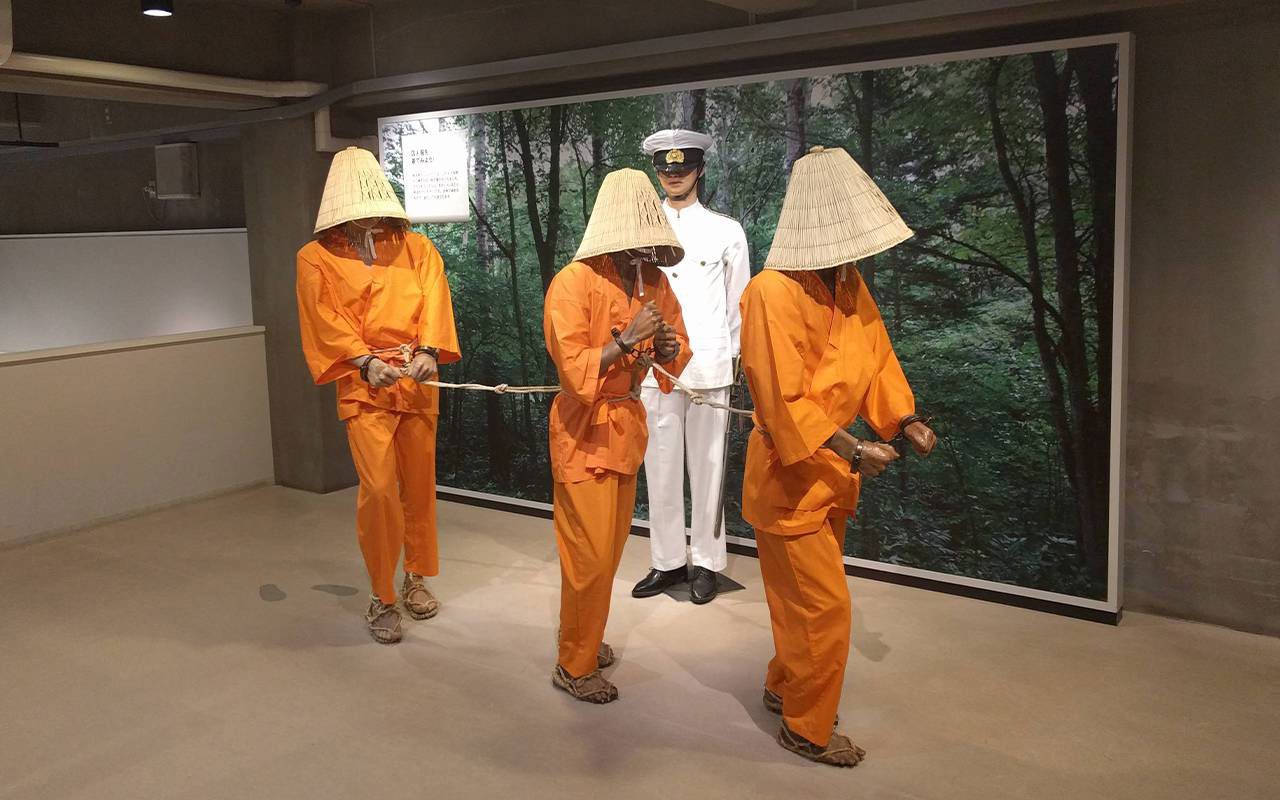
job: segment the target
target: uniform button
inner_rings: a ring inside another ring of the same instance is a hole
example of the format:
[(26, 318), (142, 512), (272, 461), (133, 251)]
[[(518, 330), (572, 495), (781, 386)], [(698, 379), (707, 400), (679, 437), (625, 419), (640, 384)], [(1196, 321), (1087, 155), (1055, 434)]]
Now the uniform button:
[(672, 275), (672, 277), (673, 279), (678, 278), (678, 273), (673, 272)]
[(706, 266), (706, 261), (700, 261), (700, 265), (702, 266)]

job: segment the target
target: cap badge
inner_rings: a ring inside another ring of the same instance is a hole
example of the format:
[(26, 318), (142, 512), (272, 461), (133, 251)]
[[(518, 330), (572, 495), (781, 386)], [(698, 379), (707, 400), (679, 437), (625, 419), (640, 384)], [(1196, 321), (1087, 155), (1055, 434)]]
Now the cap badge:
[(685, 156), (683, 150), (679, 149), (671, 149), (666, 153), (665, 160), (667, 164), (683, 164), (685, 161)]

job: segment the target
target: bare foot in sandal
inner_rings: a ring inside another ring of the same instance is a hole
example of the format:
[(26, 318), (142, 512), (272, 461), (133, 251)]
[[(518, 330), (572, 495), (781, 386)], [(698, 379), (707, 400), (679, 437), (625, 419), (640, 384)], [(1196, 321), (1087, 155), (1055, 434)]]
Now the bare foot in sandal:
[(577, 699), (587, 702), (603, 704), (617, 700), (619, 695), (616, 687), (601, 675), (598, 669), (584, 676), (576, 678), (567, 673), (562, 666), (557, 664), (552, 677), (553, 684)]
[(818, 745), (791, 731), (784, 723), (779, 730), (777, 741), (786, 749), (812, 761), (839, 767), (856, 767), (867, 755), (864, 750), (856, 745), (845, 735), (833, 732), (826, 746)]
[(440, 604), (427, 587), (423, 576), (407, 571), (401, 590), (406, 611), (416, 620), (423, 620), (433, 618), (438, 612)]
[(401, 622), (401, 617), (395, 605), (384, 605), (376, 595), (372, 595), (365, 616), (369, 631), (374, 640), (382, 644), (393, 644), (398, 642), (402, 639)]

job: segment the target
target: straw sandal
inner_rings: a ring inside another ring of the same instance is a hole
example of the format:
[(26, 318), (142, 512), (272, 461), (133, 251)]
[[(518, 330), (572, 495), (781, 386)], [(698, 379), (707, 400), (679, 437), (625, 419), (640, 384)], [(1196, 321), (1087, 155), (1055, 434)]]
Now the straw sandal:
[[(763, 695), (763, 704), (768, 711), (781, 716), (783, 712), (783, 702), (780, 696), (766, 688), (765, 687)], [(839, 717), (837, 714), (832, 725), (839, 725)]]
[(565, 671), (558, 663), (552, 675), (552, 684), (579, 700), (597, 704), (603, 704), (615, 701), (619, 696), (617, 688), (600, 674), (599, 669), (576, 679)]
[(398, 642), (402, 639), (401, 616), (396, 606), (383, 604), (376, 595), (371, 595), (370, 604), (365, 614), (365, 618), (371, 635), (376, 642), (383, 644), (393, 644)]
[(856, 745), (846, 736), (835, 732), (825, 747), (816, 744), (794, 733), (783, 723), (778, 731), (777, 740), (782, 747), (807, 759), (820, 763), (841, 767), (856, 767), (867, 755), (864, 750)]
[(406, 611), (416, 620), (423, 620), (433, 618), (438, 612), (440, 604), (427, 587), (423, 576), (407, 571), (401, 590)]

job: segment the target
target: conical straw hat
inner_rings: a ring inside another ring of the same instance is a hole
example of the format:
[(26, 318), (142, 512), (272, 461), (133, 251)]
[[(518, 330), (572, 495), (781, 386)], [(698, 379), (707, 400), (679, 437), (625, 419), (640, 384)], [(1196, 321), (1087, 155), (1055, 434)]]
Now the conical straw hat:
[(356, 219), (386, 217), (409, 220), (398, 198), (372, 152), (356, 147), (347, 147), (334, 156), (327, 178), (314, 230), (318, 232)]
[(892, 205), (872, 180), (842, 148), (815, 147), (795, 162), (787, 188), (778, 224), (764, 268), (779, 270), (818, 270), (857, 261), (884, 251), (914, 235)]
[(575, 260), (631, 249), (657, 247), (658, 263), (663, 266), (673, 266), (683, 258), (684, 251), (666, 217), (657, 194), (645, 173), (635, 169), (625, 168), (608, 173), (601, 184)]

